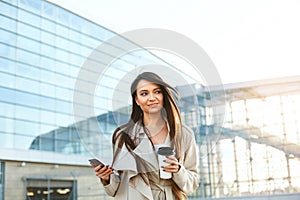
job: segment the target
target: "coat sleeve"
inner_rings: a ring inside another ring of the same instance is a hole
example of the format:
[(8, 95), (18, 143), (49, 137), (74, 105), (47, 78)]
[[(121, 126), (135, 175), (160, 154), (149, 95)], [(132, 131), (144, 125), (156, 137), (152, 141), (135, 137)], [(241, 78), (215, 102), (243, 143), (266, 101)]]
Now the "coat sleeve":
[(105, 190), (108, 195), (113, 197), (115, 196), (119, 186), (120, 182), (120, 176), (116, 174), (115, 175), (114, 173), (110, 175), (110, 182), (109, 184), (105, 184), (102, 182), (103, 185)]
[(173, 180), (181, 190), (187, 194), (189, 194), (193, 192), (198, 188), (199, 182), (199, 158), (198, 147), (196, 143), (195, 138), (193, 131), (189, 128), (185, 126), (183, 126), (183, 143), (182, 150), (183, 152), (179, 171), (177, 173), (173, 173), (173, 177), (172, 178)]
[[(101, 182), (104, 187), (105, 192), (110, 196), (114, 197), (116, 194), (120, 184), (121, 180), (121, 175), (117, 173), (112, 173), (110, 176), (109, 184), (101, 180)], [(113, 147), (113, 156), (116, 156), (117, 152), (117, 147), (119, 146), (114, 144)], [(118, 145), (119, 140), (116, 140), (116, 141)], [(118, 134), (117, 132), (116, 134)]]

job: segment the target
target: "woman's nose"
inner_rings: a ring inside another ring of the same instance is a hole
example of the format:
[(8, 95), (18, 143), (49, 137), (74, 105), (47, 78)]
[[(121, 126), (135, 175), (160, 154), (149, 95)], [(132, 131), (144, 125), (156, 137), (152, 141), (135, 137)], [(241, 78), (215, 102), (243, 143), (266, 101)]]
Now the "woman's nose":
[(155, 100), (155, 95), (152, 93), (150, 93), (149, 98), (149, 100)]

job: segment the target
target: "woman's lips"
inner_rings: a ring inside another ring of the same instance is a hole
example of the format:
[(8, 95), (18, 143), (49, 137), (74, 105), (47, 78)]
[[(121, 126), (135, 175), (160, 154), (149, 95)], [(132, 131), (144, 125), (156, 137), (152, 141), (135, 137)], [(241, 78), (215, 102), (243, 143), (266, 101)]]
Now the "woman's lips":
[(157, 107), (159, 105), (156, 103), (152, 104), (147, 105), (151, 108)]

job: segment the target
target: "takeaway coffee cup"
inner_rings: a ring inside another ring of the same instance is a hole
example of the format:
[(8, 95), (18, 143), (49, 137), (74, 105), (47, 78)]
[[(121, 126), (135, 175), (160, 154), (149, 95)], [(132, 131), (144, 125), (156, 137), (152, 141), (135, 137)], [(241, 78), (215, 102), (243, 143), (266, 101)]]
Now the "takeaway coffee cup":
[(158, 159), (160, 171), (160, 178), (164, 179), (168, 179), (172, 178), (172, 174), (169, 172), (165, 172), (162, 167), (168, 165), (168, 163), (164, 162), (168, 156), (173, 155), (174, 155), (174, 152), (172, 148), (170, 147), (160, 147), (157, 152), (158, 156)]

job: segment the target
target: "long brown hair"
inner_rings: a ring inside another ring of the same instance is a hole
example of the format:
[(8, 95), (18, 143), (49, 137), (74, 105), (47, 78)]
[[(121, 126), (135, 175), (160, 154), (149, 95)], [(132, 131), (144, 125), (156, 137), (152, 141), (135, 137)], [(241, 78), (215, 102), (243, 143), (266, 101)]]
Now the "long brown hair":
[[(171, 144), (175, 149), (177, 159), (180, 160), (181, 154), (182, 128), (182, 124), (179, 109), (177, 105), (177, 101), (179, 96), (175, 88), (164, 82), (162, 78), (156, 74), (152, 72), (143, 72), (137, 76), (131, 85), (132, 109), (131, 115), (129, 121), (125, 124), (121, 126), (116, 129), (113, 135), (113, 144), (118, 146), (120, 149), (124, 143), (129, 152), (133, 153), (133, 151), (136, 147), (138, 145), (135, 140), (132, 136), (131, 132), (136, 123), (139, 122), (143, 125), (143, 112), (141, 108), (137, 104), (135, 100), (137, 93), (137, 87), (138, 83), (142, 80), (146, 80), (153, 83), (157, 84), (160, 88), (162, 92), (163, 96), (163, 108), (161, 112), (162, 117), (166, 120), (169, 126), (169, 132), (170, 136)], [(174, 182), (173, 189), (175, 194), (178, 199), (182, 199), (185, 194), (179, 195), (182, 193)], [(144, 180), (148, 183), (146, 175), (142, 175)], [(114, 159), (115, 157), (118, 155), (114, 155)], [(139, 167), (139, 163), (137, 162), (137, 163)], [(118, 144), (115, 142), (118, 141)]]

